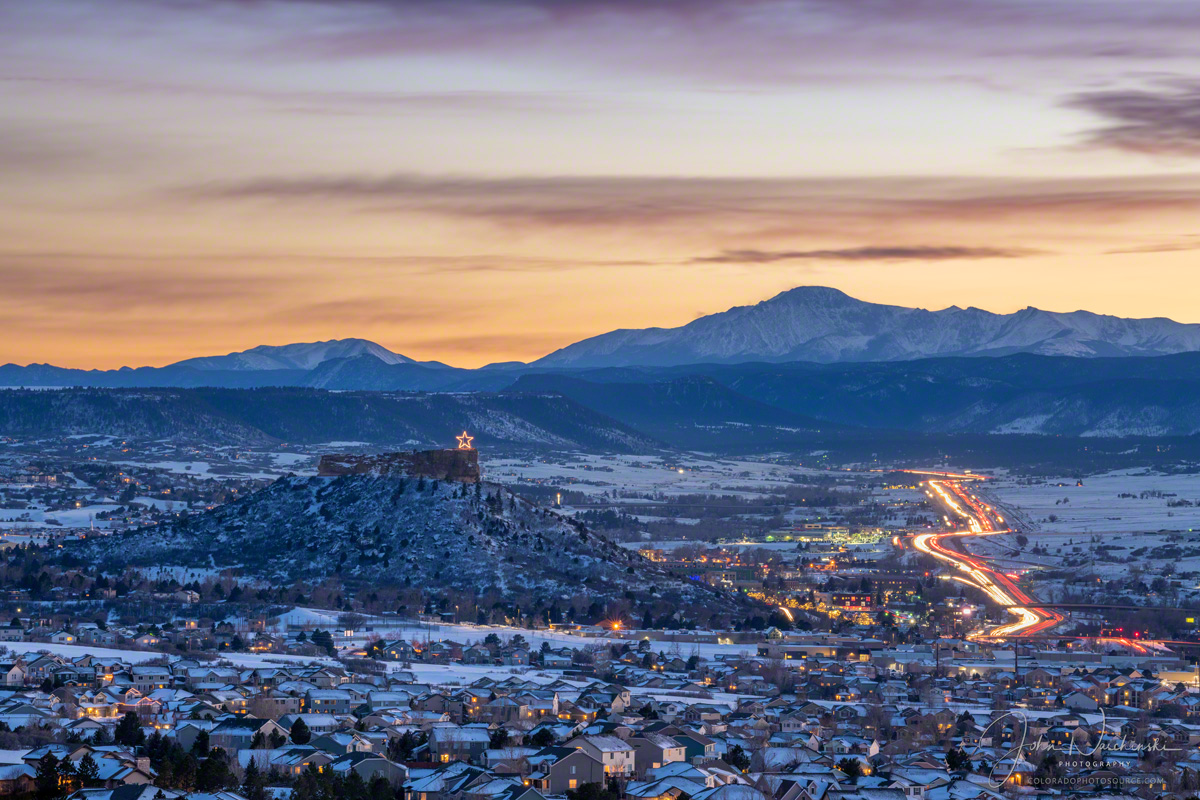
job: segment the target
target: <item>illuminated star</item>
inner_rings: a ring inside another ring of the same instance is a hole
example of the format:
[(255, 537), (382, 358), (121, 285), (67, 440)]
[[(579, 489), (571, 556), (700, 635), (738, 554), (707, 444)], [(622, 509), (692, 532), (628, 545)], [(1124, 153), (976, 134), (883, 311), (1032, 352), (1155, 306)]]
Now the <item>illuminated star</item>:
[(456, 437), (458, 442), (458, 449), (462, 449), (466, 450), (473, 449), (471, 443), (474, 437), (471, 436), (464, 430), (462, 434)]

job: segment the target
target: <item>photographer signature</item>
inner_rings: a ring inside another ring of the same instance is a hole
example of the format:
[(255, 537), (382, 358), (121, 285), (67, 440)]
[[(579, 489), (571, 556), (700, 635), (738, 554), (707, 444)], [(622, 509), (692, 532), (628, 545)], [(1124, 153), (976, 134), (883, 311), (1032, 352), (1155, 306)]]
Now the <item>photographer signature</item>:
[[(1002, 734), (1007, 720), (1013, 720), (1013, 747), (1003, 753), (989, 772), (989, 781), (996, 789), (1011, 779), (1022, 762), (1029, 763), (1028, 754), (1046, 751), (1056, 751), (1068, 756), (1102, 759), (1105, 751), (1137, 752), (1142, 756), (1155, 752), (1180, 752), (1183, 748), (1172, 748), (1157, 740), (1146, 743), (1130, 742), (1124, 733), (1119, 737), (1100, 737), (1093, 746), (1080, 746), (1072, 734), (1066, 748), (1046, 740), (1044, 733), (1039, 735), (1035, 741), (1030, 741), (1030, 721), (1022, 711), (1007, 711), (993, 720), (979, 735), (980, 741), (968, 755), (978, 754), (982, 748), (982, 742), (990, 734)], [(1100, 709), (1100, 729), (1107, 729), (1107, 721), (1104, 710)]]

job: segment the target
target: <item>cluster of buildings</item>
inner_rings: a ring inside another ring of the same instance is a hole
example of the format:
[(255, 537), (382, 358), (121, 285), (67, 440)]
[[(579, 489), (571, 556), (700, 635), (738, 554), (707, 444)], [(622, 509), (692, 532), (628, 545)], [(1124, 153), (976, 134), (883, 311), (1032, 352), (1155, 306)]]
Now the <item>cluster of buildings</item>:
[(1200, 790), (1200, 682), (1170, 653), (1119, 656), (1098, 652), (989, 650), (962, 639), (902, 646), (851, 633), (776, 636), (753, 651), (707, 657), (651, 642), (609, 642), (577, 650), (498, 642), (427, 642), (421, 650), (445, 655), (410, 668), (398, 642), (345, 652), (345, 660), (273, 663), (244, 658), (241, 663), (173, 656), (142, 664), (115, 657), (28, 652), (0, 657), (0, 759), (0, 795), (34, 792), (40, 762), (47, 753), (77, 764), (87, 757), (100, 766), (77, 800), (152, 800), (187, 795), (187, 787), (165, 785), (148, 747), (119, 740), (131, 714), (144, 734), (171, 741), (188, 752), (221, 750), (237, 776), (253, 767), (281, 799), (305, 773), (357, 774), (367, 784), (382, 780), (414, 800), (541, 800), (593, 789), (631, 800), (994, 800), (1004, 797), (1186, 797)]
[(249, 493), (269, 482), (269, 476), (279, 471), (278, 463), (268, 454), (239, 453), (228, 448), (197, 447), (158, 441), (130, 441), (107, 437), (66, 437), (61, 441), (37, 441), (0, 449), (0, 548), (29, 543), (42, 544), (53, 539), (103, 534), (163, 522), (183, 511), (200, 512)]
[[(16, 617), (6, 625), (0, 624), (0, 643), (12, 646), (22, 643), (35, 650), (41, 644), (97, 646), (105, 648), (122, 647), (169, 652), (270, 652), (313, 656), (323, 654), (324, 650), (310, 635), (319, 631), (304, 631), (285, 633), (266, 631), (260, 620), (238, 625), (199, 617), (178, 618), (162, 625), (126, 625), (64, 620), (60, 614), (48, 617)], [(165, 591), (137, 591), (126, 595), (165, 605), (182, 606), (198, 603), (202, 595), (193, 588), (180, 587)], [(88, 593), (95, 598), (110, 599), (116, 590), (92, 588)]]

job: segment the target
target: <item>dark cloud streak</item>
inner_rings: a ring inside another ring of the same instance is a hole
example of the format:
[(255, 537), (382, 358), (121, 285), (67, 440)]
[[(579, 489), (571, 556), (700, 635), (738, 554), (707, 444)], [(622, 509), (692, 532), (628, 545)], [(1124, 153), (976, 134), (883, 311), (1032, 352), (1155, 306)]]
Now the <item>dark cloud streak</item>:
[(1016, 249), (956, 246), (871, 246), (843, 249), (799, 250), (727, 250), (717, 255), (693, 259), (697, 263), (737, 263), (770, 264), (781, 262), (817, 260), (860, 262), (873, 261), (930, 261), (1008, 258), (1019, 258), (1037, 255), (1042, 251)]
[(1064, 105), (1094, 113), (1110, 123), (1088, 132), (1085, 141), (1090, 145), (1158, 156), (1200, 157), (1200, 83), (1175, 83), (1153, 89), (1098, 91), (1077, 94), (1067, 99)]

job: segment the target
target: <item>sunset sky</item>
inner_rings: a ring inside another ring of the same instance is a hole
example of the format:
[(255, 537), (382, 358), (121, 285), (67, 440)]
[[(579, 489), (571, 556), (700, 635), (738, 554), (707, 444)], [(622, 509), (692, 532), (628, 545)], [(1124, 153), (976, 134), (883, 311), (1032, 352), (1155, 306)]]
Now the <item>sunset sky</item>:
[(0, 0), (0, 321), (0, 361), (104, 368), (169, 362), (260, 345), (350, 337), (369, 338), (405, 355), (466, 366), (534, 358), (581, 338), (619, 327), (673, 326), (802, 284), (831, 285), (863, 300), (936, 308), (957, 304), (1007, 313), (1026, 306), (1200, 321), (1200, 14), (1188, 0), (66, 0)]

